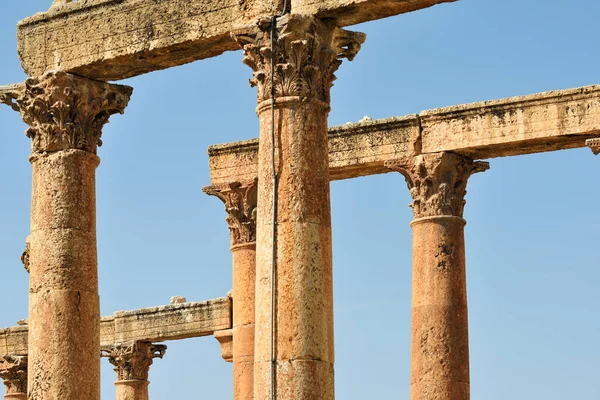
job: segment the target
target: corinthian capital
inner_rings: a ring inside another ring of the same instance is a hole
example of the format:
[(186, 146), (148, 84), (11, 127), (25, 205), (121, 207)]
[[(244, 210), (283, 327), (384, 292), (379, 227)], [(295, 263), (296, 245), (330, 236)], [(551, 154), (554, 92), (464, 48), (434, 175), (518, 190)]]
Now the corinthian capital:
[(386, 166), (392, 170), (400, 172), (406, 179), (413, 201), (411, 205), (415, 218), (419, 218), (431, 216), (448, 215), (462, 217), (465, 203), (466, 188), (468, 179), (472, 174), (489, 170), (489, 162), (475, 162), (471, 159), (452, 153), (438, 153), (432, 154), (420, 155), (403, 160), (386, 163)]
[(250, 83), (252, 87), (258, 86), (258, 102), (271, 99), (271, 71), (274, 66), (274, 77), (273, 81), (276, 97), (297, 96), (304, 99), (313, 98), (329, 103), (329, 92), (335, 78), (334, 74), (344, 57), (351, 61), (360, 49), (366, 38), (365, 34), (343, 30), (337, 27), (330, 22), (326, 23), (312, 16), (296, 15), (287, 15), (278, 19), (274, 35), (273, 48), (271, 48), (270, 21), (262, 21), (256, 29), (232, 32), (232, 36), (244, 51), (244, 62), (255, 71)]
[(248, 183), (233, 182), (226, 185), (214, 186), (210, 186), (203, 188), (204, 193), (217, 197), (222, 200), (225, 205), (225, 209), (228, 215), (226, 219), (229, 227), (231, 239), (231, 245), (233, 246), (256, 242), (256, 218), (257, 196), (257, 178)]
[(148, 380), (149, 369), (153, 362), (153, 358), (163, 358), (168, 346), (139, 341), (132, 341), (132, 342), (111, 346), (101, 348), (101, 356), (108, 358), (110, 363), (115, 367), (114, 370), (117, 374), (117, 381), (136, 380)]
[(3, 382), (6, 387), (6, 394), (27, 393), (27, 356), (4, 356), (0, 364), (0, 376), (3, 380)]
[(18, 97), (16, 103), (21, 113), (23, 121), (30, 126), (26, 132), (27, 136), (32, 139), (32, 152), (51, 152), (68, 149), (75, 149), (84, 150), (95, 154), (97, 146), (101, 146), (101, 135), (103, 126), (107, 123), (111, 115), (117, 113), (123, 113), (132, 92), (132, 88), (126, 86), (109, 84), (80, 77), (62, 72), (52, 72), (38, 78), (29, 78), (25, 83), (25, 89)]

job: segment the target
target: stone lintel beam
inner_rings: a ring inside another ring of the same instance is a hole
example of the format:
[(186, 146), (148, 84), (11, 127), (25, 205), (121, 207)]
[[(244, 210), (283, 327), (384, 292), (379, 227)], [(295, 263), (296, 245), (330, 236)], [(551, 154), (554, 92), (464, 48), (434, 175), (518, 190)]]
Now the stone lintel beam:
[[(231, 299), (224, 297), (201, 302), (192, 302), (140, 309), (131, 311), (118, 311), (112, 316), (101, 318), (101, 346), (107, 346), (132, 341), (158, 342), (213, 335), (214, 332), (231, 328)], [(27, 341), (28, 329), (26, 325), (0, 329), (0, 354), (27, 354)]]
[[(39, 13), (20, 22), (17, 27), (18, 51), (23, 68), (29, 76), (37, 76), (52, 70), (60, 70), (100, 80), (118, 80), (219, 55), (226, 51), (240, 49), (230, 36), (230, 32), (255, 24), (260, 17), (280, 14), (283, 8), (283, 0), (273, 1), (251, 0), (96, 0), (57, 3), (47, 12)], [(338, 25), (343, 26), (421, 9), (453, 0), (330, 0), (324, 1), (296, 0), (291, 3), (293, 13), (316, 14), (322, 18), (339, 18)]]
[[(422, 154), (452, 152), (474, 159), (483, 159), (585, 147), (586, 140), (600, 137), (600, 84), (581, 88), (553, 91), (530, 95), (456, 106), (425, 111), (421, 114), (348, 124), (329, 128), (329, 157), (331, 181), (390, 172), (385, 166), (386, 162)], [(210, 146), (208, 151), (212, 185), (224, 184), (235, 181), (248, 181), (257, 177), (258, 141), (252, 140)]]

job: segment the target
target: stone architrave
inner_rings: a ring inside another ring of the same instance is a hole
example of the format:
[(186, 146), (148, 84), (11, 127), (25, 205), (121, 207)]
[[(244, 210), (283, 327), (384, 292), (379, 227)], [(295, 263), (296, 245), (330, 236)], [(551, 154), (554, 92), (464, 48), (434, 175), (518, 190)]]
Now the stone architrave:
[[(229, 333), (233, 335), (233, 356), (231, 360), (224, 356), (229, 361), (233, 361), (233, 383), (235, 400), (252, 400), (254, 387), (254, 341), (255, 319), (256, 233), (257, 179), (247, 183), (234, 182), (226, 185), (205, 187), (203, 191), (210, 195), (216, 196), (224, 202), (230, 234), (233, 271), (232, 270), (233, 282), (232, 294), (233, 300), (233, 330)], [(224, 349), (230, 343), (228, 334), (214, 333)]]
[[(274, 398), (281, 400), (332, 400), (334, 396), (334, 368), (331, 225), (329, 185), (327, 118), (330, 108), (330, 88), (342, 58), (353, 59), (365, 39), (365, 34), (345, 31), (328, 22), (309, 16), (291, 14), (277, 19), (272, 47), (270, 33), (270, 20), (263, 21), (256, 29), (235, 32), (233, 36), (244, 51), (244, 62), (255, 71), (250, 85), (257, 87), (257, 112), (260, 122), (256, 256), (256, 308), (254, 386), (254, 399), (259, 400)], [(275, 172), (279, 179), (276, 189), (278, 202), (275, 233), (273, 230), (273, 177), (271, 149), (275, 148)], [(275, 129), (275, 144), (271, 139), (272, 121)], [(273, 363), (271, 357), (272, 331), (274, 335)], [(275, 268), (275, 283), (272, 279), (272, 264)], [(274, 394), (270, 397), (272, 377)], [(272, 120), (272, 96), (275, 100)], [(272, 294), (272, 283), (276, 289)]]
[(412, 223), (413, 237), (411, 375), (411, 400), (468, 400), (470, 396), (468, 324), (465, 264), (464, 230), (465, 222), (463, 218), (467, 180), (472, 174), (489, 169), (488, 162), (475, 162), (468, 158), (451, 153), (439, 153), (416, 156), (412, 158), (386, 164), (390, 169), (400, 172), (406, 179), (413, 201), (411, 205), (414, 215)]
[(0, 363), (0, 375), (6, 388), (5, 399), (23, 400), (27, 400), (27, 356), (7, 356), (9, 355), (3, 357)]
[(32, 165), (31, 233), (28, 239), (29, 289), (29, 369), (28, 384), (29, 398), (40, 400), (72, 399), (85, 400), (100, 400), (100, 363), (98, 355), (100, 348), (100, 313), (98, 291), (96, 233), (95, 170), (99, 163), (96, 151), (101, 142), (102, 127), (113, 113), (123, 113), (132, 91), (129, 87), (104, 83), (59, 72), (52, 72), (38, 78), (31, 78), (26, 81), (25, 88), (16, 101), (24, 121), (30, 126), (26, 133), (32, 141), (32, 152), (29, 159)]
[(163, 358), (167, 348), (167, 345), (155, 344), (149, 342), (136, 341), (102, 348), (102, 357), (108, 358), (110, 363), (115, 367), (114, 370), (117, 374), (116, 387), (116, 400), (148, 400), (148, 386), (150, 382), (148, 381), (149, 369), (153, 362), (154, 358)]

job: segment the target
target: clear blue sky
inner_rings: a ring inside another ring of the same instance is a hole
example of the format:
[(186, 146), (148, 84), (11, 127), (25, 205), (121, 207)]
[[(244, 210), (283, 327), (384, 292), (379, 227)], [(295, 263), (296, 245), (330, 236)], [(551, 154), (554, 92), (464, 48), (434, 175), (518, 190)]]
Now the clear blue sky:
[[(491, 160), (491, 170), (470, 179), (465, 212), (470, 333), (472, 400), (600, 400), (599, 236), (600, 157), (594, 158), (589, 148), (552, 153)], [(171, 296), (180, 294), (195, 302), (225, 295), (231, 286), (229, 240), (222, 203), (200, 192), (209, 182), (207, 145), (256, 137), (255, 92), (247, 83), (252, 71), (241, 63), (241, 52), (230, 52), (222, 56), (124, 81), (136, 89), (124, 116), (114, 116), (104, 130), (97, 180), (99, 264), (102, 314), (168, 303)], [(351, 28), (367, 33), (367, 42), (353, 63), (343, 63), (332, 91), (331, 125), (355, 121), (367, 115), (375, 119), (408, 114), (437, 107), (600, 83), (598, 40), (599, 1), (465, 0)], [(340, 400), (409, 399), (411, 239), (409, 193), (399, 173), (332, 183), (336, 352), (336, 396)], [(0, 326), (14, 325), (27, 314), (27, 275), (19, 260), (29, 228), (31, 169), (27, 159), (30, 144), (19, 116), (6, 107), (0, 108), (0, 259), (3, 302), (0, 313)], [(166, 356), (151, 367), (151, 399), (231, 399), (231, 366), (220, 359), (217, 341), (210, 337), (170, 343)], [(24, 80), (14, 43), (17, 20), (48, 8), (52, 0), (4, 1), (0, 8), (0, 85)], [(114, 373), (103, 359), (103, 399), (114, 399)]]

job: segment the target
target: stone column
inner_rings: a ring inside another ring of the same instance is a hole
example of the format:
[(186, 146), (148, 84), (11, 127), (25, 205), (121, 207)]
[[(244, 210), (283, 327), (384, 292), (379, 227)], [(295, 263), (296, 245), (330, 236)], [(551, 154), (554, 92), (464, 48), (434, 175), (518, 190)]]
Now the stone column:
[[(290, 15), (278, 19), (273, 49), (271, 45), (268, 20), (256, 31), (235, 32), (234, 37), (244, 50), (244, 62), (255, 71), (250, 85), (258, 87), (258, 114), (260, 122), (258, 177), (255, 361), (254, 366), (254, 399), (260, 400), (270, 399), (271, 353), (272, 261), (275, 261), (274, 326), (274, 360), (273, 368), (275, 397), (279, 400), (334, 399), (334, 367), (331, 234), (328, 157), (327, 119), (330, 108), (330, 92), (335, 72), (343, 58), (353, 59), (365, 38), (364, 34), (349, 32), (310, 16)], [(273, 187), (271, 122), (275, 126), (275, 167), (279, 182), (276, 188), (278, 200), (277, 229), (272, 231)], [(274, 62), (274, 122), (271, 113), (271, 84), (272, 58)]]
[[(203, 189), (205, 193), (216, 196), (224, 202), (230, 233), (233, 270), (233, 286), (232, 290), (233, 304), (233, 374), (234, 400), (253, 400), (254, 367), (255, 294), (256, 248), (256, 228), (257, 180), (246, 183), (234, 182), (228, 185), (207, 187)], [(226, 335), (216, 336), (223, 345)]]
[(5, 399), (23, 400), (27, 400), (27, 356), (4, 356), (0, 364), (0, 376), (3, 380), (6, 390), (5, 395)]
[(465, 222), (463, 218), (467, 180), (472, 174), (489, 169), (488, 163), (479, 162), (451, 153), (421, 155), (404, 161), (389, 163), (388, 167), (403, 174), (408, 184), (413, 200), (411, 205), (415, 218), (412, 222), (413, 238), (411, 380), (411, 400), (468, 400), (470, 396), (468, 324), (465, 263), (464, 232)]
[(153, 344), (148, 342), (136, 341), (104, 348), (102, 348), (102, 356), (108, 358), (110, 363), (115, 366), (114, 370), (117, 374), (116, 389), (116, 400), (148, 400), (148, 387), (149, 383), (148, 379), (149, 369), (153, 362), (154, 358), (163, 358), (167, 348), (166, 345)]
[(100, 400), (100, 338), (99, 329), (100, 315), (98, 290), (96, 237), (95, 170), (99, 163), (96, 151), (101, 142), (101, 131), (111, 114), (122, 113), (128, 102), (132, 89), (125, 86), (113, 85), (58, 72), (27, 80), (25, 90), (17, 100), (22, 117), (29, 127), (26, 133), (32, 140), (32, 185), (31, 232), (28, 239), (30, 276), (29, 285), (29, 398), (40, 400), (73, 399), (84, 400)]

